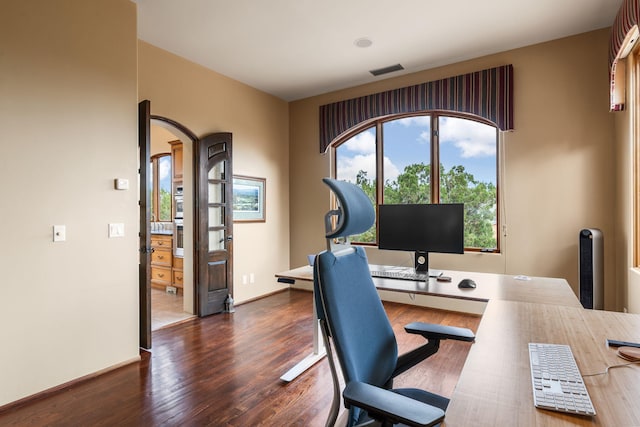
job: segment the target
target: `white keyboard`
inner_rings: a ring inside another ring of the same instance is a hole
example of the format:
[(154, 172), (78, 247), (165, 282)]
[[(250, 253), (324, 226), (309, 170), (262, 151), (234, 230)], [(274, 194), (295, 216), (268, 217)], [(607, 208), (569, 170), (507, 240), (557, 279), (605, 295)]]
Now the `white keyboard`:
[(529, 352), (534, 401), (534, 407), (576, 414), (594, 416), (596, 413), (586, 388), (570, 347), (566, 345), (552, 344), (529, 343)]
[(371, 270), (371, 276), (379, 278), (388, 278), (402, 280), (420, 281), (424, 282), (428, 281), (429, 277), (438, 277), (442, 275), (442, 271), (438, 270), (429, 270), (429, 273), (420, 273), (412, 271), (406, 270)]

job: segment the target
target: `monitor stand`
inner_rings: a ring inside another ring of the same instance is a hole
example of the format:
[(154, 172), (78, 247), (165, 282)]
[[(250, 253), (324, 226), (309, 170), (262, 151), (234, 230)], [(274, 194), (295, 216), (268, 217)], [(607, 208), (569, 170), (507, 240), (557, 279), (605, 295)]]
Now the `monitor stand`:
[(429, 259), (428, 252), (422, 251), (416, 251), (414, 261), (415, 259), (414, 267), (416, 273), (427, 274), (431, 277), (438, 277), (442, 275), (442, 271), (436, 270), (430, 270), (428, 264), (429, 266), (428, 257)]
[(428, 252), (419, 251), (415, 251), (415, 263), (414, 265), (416, 274), (417, 273), (427, 273), (428, 271)]

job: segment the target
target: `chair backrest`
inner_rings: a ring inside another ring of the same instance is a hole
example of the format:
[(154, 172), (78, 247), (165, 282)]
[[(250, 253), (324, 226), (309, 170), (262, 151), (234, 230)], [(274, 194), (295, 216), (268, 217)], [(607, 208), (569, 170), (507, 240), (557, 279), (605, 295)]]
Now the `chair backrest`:
[[(323, 182), (331, 188), (338, 200), (339, 206), (338, 210), (329, 211), (326, 216), (326, 238), (331, 239), (339, 237), (347, 237), (361, 233), (368, 230), (373, 224), (375, 220), (375, 213), (371, 202), (366, 194), (357, 186), (351, 183), (328, 178), (323, 178)], [(330, 218), (335, 215), (338, 217), (337, 223), (335, 229), (331, 229)]]
[(341, 368), (346, 381), (360, 381), (382, 387), (386, 387), (396, 366), (398, 351), (394, 333), (370, 275), (367, 258), (363, 248), (357, 247), (347, 253), (324, 252), (317, 257), (315, 264), (316, 299), (320, 299), (323, 308), (322, 313), (318, 312), (318, 317), (327, 321)]
[[(360, 381), (383, 387), (389, 382), (396, 365), (398, 352), (396, 339), (370, 274), (366, 253), (362, 247), (350, 247), (336, 252), (327, 251), (317, 255), (314, 267), (314, 287), (318, 317), (327, 324), (346, 381)], [(358, 186), (347, 182), (333, 180), (326, 178), (322, 180), (334, 191), (339, 202), (338, 224), (334, 230), (327, 230), (327, 239), (361, 233), (369, 229), (375, 220), (375, 214), (371, 201)], [(327, 215), (335, 215), (336, 211), (332, 211)]]

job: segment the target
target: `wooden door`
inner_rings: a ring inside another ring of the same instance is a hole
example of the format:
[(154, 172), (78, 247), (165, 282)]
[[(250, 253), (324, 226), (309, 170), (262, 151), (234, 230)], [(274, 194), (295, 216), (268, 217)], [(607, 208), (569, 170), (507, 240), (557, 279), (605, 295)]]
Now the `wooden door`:
[(199, 317), (223, 311), (226, 298), (233, 292), (233, 252), (232, 181), (232, 133), (216, 133), (205, 136), (197, 142), (196, 157), (196, 244), (196, 297)]
[(140, 348), (151, 349), (151, 300), (150, 277), (150, 262), (151, 249), (149, 225), (150, 221), (149, 167), (150, 161), (150, 101), (146, 100), (139, 103), (139, 115), (138, 119), (139, 137), (139, 207), (140, 211), (139, 240), (140, 259), (139, 264), (139, 293), (140, 303), (139, 326)]

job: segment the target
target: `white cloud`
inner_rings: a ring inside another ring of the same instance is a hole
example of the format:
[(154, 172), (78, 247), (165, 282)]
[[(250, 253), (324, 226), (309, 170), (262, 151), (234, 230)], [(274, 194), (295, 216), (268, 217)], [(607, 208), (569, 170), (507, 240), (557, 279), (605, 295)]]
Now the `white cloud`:
[(408, 117), (401, 119), (393, 121), (400, 124), (401, 124), (407, 127), (411, 126), (424, 127), (430, 127), (431, 121), (431, 116), (427, 115), (422, 115), (418, 116), (414, 116)]
[(395, 164), (393, 164), (389, 158), (385, 156), (384, 159), (383, 165), (384, 169), (384, 177), (385, 181), (395, 181), (400, 173), (399, 169), (398, 168)]
[(348, 140), (344, 144), (339, 147), (343, 147), (347, 150), (355, 153), (366, 154), (370, 154), (375, 153), (375, 133), (373, 129), (363, 132), (359, 133)]
[[(351, 157), (340, 156), (338, 159), (337, 170), (337, 179), (355, 182), (358, 172), (365, 171), (369, 180), (376, 177), (375, 162), (375, 153), (372, 154), (358, 155)], [(385, 156), (384, 161), (385, 180), (396, 180), (400, 172), (398, 168)]]
[[(338, 161), (337, 166), (337, 175), (338, 179), (354, 182), (359, 171), (366, 171), (368, 179), (373, 179), (376, 175), (375, 133), (373, 129), (355, 135), (339, 147), (355, 154), (349, 155), (345, 152), (340, 153), (337, 157)], [(384, 164), (385, 180), (396, 180), (400, 172), (397, 166), (391, 162), (389, 158), (384, 156)]]
[(430, 131), (424, 131), (422, 132), (421, 132), (417, 140), (421, 143), (430, 143), (431, 133)]
[(358, 171), (365, 171), (369, 180), (376, 176), (375, 163), (376, 165), (375, 157), (375, 153), (363, 155), (359, 154), (352, 157), (340, 156), (338, 157), (337, 170), (337, 179), (355, 182)]
[(162, 180), (168, 177), (169, 177), (170, 171), (170, 163), (167, 162), (167, 167), (159, 167), (159, 180)]
[(451, 143), (456, 147), (460, 149), (462, 158), (493, 156), (496, 154), (496, 131), (494, 127), (469, 120), (462, 119), (442, 118), (440, 122), (440, 139), (441, 143)]
[(419, 143), (423, 144), (424, 143), (429, 144), (430, 140), (431, 130), (430, 132), (431, 124), (431, 117), (422, 115), (423, 116), (413, 116), (395, 120), (389, 123), (397, 124), (396, 123), (405, 127), (422, 128), (426, 128), (426, 130), (421, 131), (417, 139), (416, 139)]

